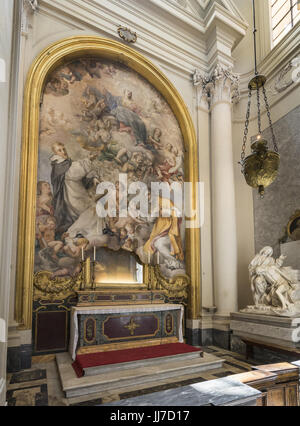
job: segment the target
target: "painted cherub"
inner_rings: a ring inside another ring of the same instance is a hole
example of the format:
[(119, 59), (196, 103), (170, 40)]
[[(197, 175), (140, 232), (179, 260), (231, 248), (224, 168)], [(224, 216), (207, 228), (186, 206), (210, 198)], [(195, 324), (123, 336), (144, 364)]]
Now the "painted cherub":
[(127, 238), (123, 245), (122, 246), (123, 249), (129, 251), (134, 251), (134, 247), (135, 248), (133, 240), (131, 238)]
[(128, 222), (125, 226), (126, 231), (129, 239), (130, 237), (131, 239), (135, 238), (135, 224), (131, 222)]
[(82, 254), (82, 250), (86, 250), (89, 243), (89, 240), (83, 237), (75, 240), (75, 242), (70, 243), (66, 244), (63, 248), (63, 251), (69, 256), (75, 258), (79, 258)]
[(51, 190), (50, 184), (48, 182), (44, 181), (39, 181), (37, 185), (37, 208), (36, 215), (38, 216), (46, 214), (53, 215), (54, 211), (52, 204), (53, 196)]
[(170, 178), (180, 169), (182, 161), (182, 159), (178, 152), (178, 149), (175, 147), (171, 145), (173, 144), (168, 143), (164, 152), (165, 154), (165, 160), (155, 168), (155, 172), (160, 179), (164, 181), (169, 181)]
[(128, 238), (127, 232), (125, 228), (121, 228), (119, 231), (119, 234), (120, 244), (122, 248), (126, 242)]
[(41, 249), (47, 248), (48, 247), (52, 249), (53, 251), (53, 256), (56, 260), (57, 259), (57, 255), (64, 245), (62, 241), (59, 241), (55, 239), (56, 222), (55, 217), (51, 216), (48, 216), (44, 224), (40, 223), (38, 225), (38, 239)]
[(128, 174), (128, 179), (132, 179), (135, 175), (137, 178), (138, 173), (137, 173), (142, 166), (144, 161), (144, 156), (142, 152), (137, 151), (133, 153), (130, 159), (125, 163), (124, 164), (121, 171)]

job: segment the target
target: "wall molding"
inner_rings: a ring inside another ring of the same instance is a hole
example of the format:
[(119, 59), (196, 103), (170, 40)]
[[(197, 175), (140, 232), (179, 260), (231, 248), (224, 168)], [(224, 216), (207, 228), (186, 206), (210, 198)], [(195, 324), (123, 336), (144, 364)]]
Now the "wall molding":
[[(170, 64), (176, 64), (177, 68), (187, 73), (191, 73), (196, 67), (206, 72), (212, 67), (211, 59), (207, 53), (207, 46), (211, 40), (211, 33), (222, 26), (223, 45), (217, 48), (217, 56), (223, 54), (227, 64), (230, 60), (231, 50), (245, 35), (248, 24), (237, 15), (217, 3), (210, 1), (205, 18), (184, 10), (179, 6), (168, 0), (100, 0), (58, 0), (39, 0), (39, 13), (47, 13), (55, 18), (64, 20), (74, 27), (74, 22), (86, 32), (90, 29), (118, 40), (117, 29), (119, 25), (124, 25), (129, 27), (138, 34), (138, 42), (133, 46), (136, 50)], [(211, 55), (214, 62), (216, 55)], [(218, 36), (218, 46), (221, 38)]]

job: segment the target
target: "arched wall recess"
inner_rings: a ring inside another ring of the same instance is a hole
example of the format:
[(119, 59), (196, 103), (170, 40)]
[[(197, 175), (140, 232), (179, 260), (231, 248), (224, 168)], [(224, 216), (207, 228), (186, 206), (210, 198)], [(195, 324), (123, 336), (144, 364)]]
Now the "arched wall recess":
[[(32, 65), (29, 71), (24, 94), (22, 148), (20, 179), (17, 274), (16, 283), (16, 321), (20, 324), (20, 328), (31, 329), (32, 323), (32, 304), (34, 269), (35, 223), (37, 175), (40, 103), (45, 84), (50, 73), (60, 65), (84, 55), (109, 59), (123, 64), (137, 72), (156, 88), (168, 103), (177, 119), (181, 130), (184, 142), (184, 163), (185, 181), (193, 183), (193, 189), (189, 196), (189, 202), (190, 208), (195, 209), (198, 204), (198, 197), (196, 186), (198, 179), (198, 158), (196, 137), (192, 120), (185, 104), (178, 92), (172, 84), (160, 70), (146, 58), (134, 50), (121, 43), (108, 39), (92, 36), (77, 36), (64, 39), (51, 45), (42, 51)], [(185, 239), (186, 255), (186, 271), (190, 279), (188, 314), (189, 319), (199, 318), (200, 308), (201, 281), (200, 268), (200, 232), (199, 228), (186, 229)]]

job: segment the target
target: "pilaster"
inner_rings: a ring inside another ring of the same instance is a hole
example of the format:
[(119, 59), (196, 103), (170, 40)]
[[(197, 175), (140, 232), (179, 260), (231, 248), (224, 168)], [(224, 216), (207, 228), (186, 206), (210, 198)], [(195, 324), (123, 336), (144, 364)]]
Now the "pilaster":
[[(237, 306), (237, 253), (236, 230), (234, 170), (232, 140), (232, 104), (239, 102), (239, 76), (233, 73), (231, 67), (227, 67), (219, 61), (209, 76), (196, 70), (193, 76), (193, 83), (197, 91), (198, 134), (199, 148), (202, 152), (199, 157), (200, 169), (200, 179), (206, 182), (205, 188), (208, 192), (208, 196), (205, 200), (205, 222), (201, 232), (201, 252), (207, 257), (201, 261), (203, 270), (208, 276), (202, 276), (203, 281), (202, 300), (202, 315), (197, 324), (192, 326), (199, 329), (198, 334), (201, 344), (214, 344), (229, 349), (230, 341), (229, 315)], [(206, 168), (206, 174), (201, 174), (203, 162), (207, 162), (211, 165)], [(203, 140), (203, 128), (208, 122), (208, 128), (204, 133), (205, 144)]]

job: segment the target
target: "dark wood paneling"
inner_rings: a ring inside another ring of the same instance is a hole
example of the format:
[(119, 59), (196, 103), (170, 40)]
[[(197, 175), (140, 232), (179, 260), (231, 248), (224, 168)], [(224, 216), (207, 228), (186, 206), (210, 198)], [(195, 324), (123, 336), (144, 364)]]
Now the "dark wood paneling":
[(36, 315), (36, 324), (35, 347), (35, 352), (40, 352), (62, 350), (67, 350), (67, 337), (68, 317), (66, 311), (50, 311), (46, 312), (38, 312)]

